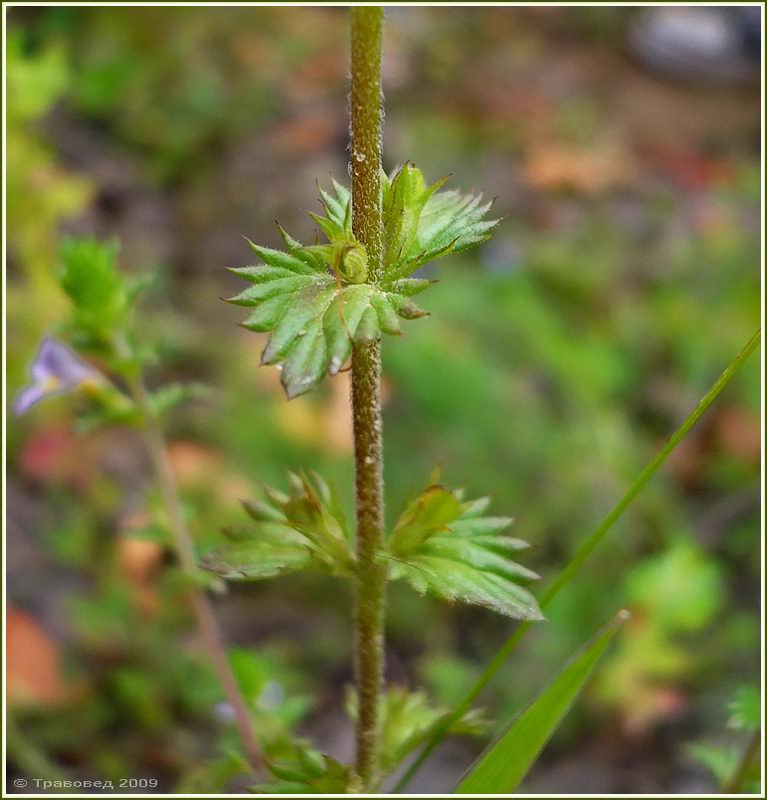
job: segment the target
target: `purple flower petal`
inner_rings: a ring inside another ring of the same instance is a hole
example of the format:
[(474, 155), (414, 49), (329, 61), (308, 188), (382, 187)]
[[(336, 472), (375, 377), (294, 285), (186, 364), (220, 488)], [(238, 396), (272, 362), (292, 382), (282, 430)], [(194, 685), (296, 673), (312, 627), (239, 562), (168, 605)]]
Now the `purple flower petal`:
[(50, 377), (55, 377), (64, 384), (73, 386), (78, 384), (83, 380), (94, 375), (96, 371), (76, 355), (72, 350), (62, 343), (49, 337), (42, 342), (30, 370), (33, 379), (37, 381), (44, 380)]
[(14, 411), (16, 415), (20, 416), (27, 412), (31, 407), (42, 399), (47, 395), (41, 384), (32, 384), (21, 391), (17, 396), (14, 403)]
[(42, 342), (34, 359), (30, 366), (30, 375), (33, 382), (21, 391), (14, 404), (15, 414), (20, 415), (25, 413), (40, 400), (73, 390), (89, 379), (99, 379), (100, 373), (78, 357), (74, 352), (61, 342), (49, 337)]

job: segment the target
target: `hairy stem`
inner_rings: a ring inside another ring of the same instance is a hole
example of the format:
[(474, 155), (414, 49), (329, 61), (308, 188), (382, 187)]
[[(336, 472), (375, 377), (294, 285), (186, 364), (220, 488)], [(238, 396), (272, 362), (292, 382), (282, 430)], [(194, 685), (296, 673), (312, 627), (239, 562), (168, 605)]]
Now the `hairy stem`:
[(128, 380), (130, 392), (140, 412), (144, 422), (143, 430), (145, 442), (166, 511), (180, 565), (184, 573), (189, 577), (188, 594), (207, 653), (226, 698), (233, 711), (236, 725), (248, 760), (255, 769), (263, 764), (264, 760), (254, 735), (247, 706), (238, 686), (227, 657), (223, 639), (211, 603), (202, 589), (194, 584), (197, 565), (192, 537), (183, 515), (180, 496), (170, 460), (162, 428), (153, 408), (146, 387), (139, 376), (131, 376)]
[[(354, 433), (357, 522), (355, 609), (356, 635), (355, 664), (358, 704), (356, 769), (365, 792), (377, 784), (379, 768), (379, 711), (383, 680), (384, 642), (385, 569), (376, 557), (383, 540), (384, 515), (383, 506), (380, 342), (355, 344), (352, 357), (352, 398)], [(380, 190), (382, 121), (381, 64), (383, 9), (376, 7), (353, 7), (351, 11), (351, 142), (352, 216), (354, 236), (366, 247), (370, 280), (375, 284), (381, 276), (382, 229)]]
[[(741, 351), (727, 367), (661, 449), (642, 471), (620, 500), (597, 527), (583, 540), (566, 566), (543, 594), (539, 602), (540, 608), (545, 609), (568, 583), (645, 486), (653, 477), (678, 445), (713, 403), (759, 344), (761, 339), (761, 330), (757, 330)], [(394, 793), (402, 792), (437, 746), (453, 723), (462, 716), (515, 650), (532, 625), (523, 621), (496, 654), (473, 685), (451, 713), (440, 719), (428, 733), (426, 744), (395, 786)]]
[(352, 7), (351, 12), (351, 58), (350, 133), (353, 233), (366, 249), (368, 257), (368, 268), (371, 282), (375, 283), (381, 278), (382, 262), (381, 258), (383, 233), (380, 188), (380, 176), (382, 153), (382, 120), (383, 116), (381, 72), (383, 9), (378, 7)]

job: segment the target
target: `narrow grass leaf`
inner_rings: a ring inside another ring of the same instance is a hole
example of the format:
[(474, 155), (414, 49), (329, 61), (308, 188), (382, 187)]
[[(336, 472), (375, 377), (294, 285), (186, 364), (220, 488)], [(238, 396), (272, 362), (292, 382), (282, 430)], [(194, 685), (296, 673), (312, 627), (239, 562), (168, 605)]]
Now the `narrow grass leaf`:
[(482, 755), (456, 789), (457, 794), (508, 794), (516, 790), (579, 695), (592, 671), (621, 625), (629, 617), (625, 611), (620, 614), (579, 651), (555, 679), (538, 697)]

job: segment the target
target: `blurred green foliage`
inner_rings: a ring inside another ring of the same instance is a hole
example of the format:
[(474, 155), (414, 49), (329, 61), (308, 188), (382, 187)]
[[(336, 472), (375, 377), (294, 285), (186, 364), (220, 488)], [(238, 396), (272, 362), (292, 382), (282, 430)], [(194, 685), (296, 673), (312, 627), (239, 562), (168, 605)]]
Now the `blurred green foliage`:
[(273, 117), (281, 100), (281, 77), (316, 51), (321, 38), (310, 35), (303, 21), (291, 14), (250, 14), (242, 8), (204, 14), (185, 7), (172, 14), (153, 8), (134, 9), (130, 15), (110, 14), (94, 9), (58, 8), (46, 14), (33, 31), (36, 37), (66, 40), (76, 77), (70, 97), (75, 108), (86, 117), (109, 127), (119, 143), (145, 155), (150, 176), (160, 181), (187, 179), (211, 168), (211, 158), (244, 133), (251, 132), (254, 121), (265, 121)]
[[(70, 76), (66, 50), (60, 43), (48, 41), (33, 50), (26, 48), (26, 38), (19, 29), (13, 28), (8, 33), (6, 58), (8, 63), (6, 133), (6, 157), (9, 168), (6, 175), (7, 230), (11, 259), (23, 269), (23, 280), (8, 282), (8, 319), (15, 345), (8, 354), (8, 374), (19, 385), (24, 364), (41, 335), (61, 313), (62, 301), (52, 277), (52, 266), (58, 246), (58, 228), (61, 222), (83, 211), (92, 193), (91, 183), (85, 176), (76, 174), (62, 165), (44, 130), (45, 116), (66, 91)], [(35, 297), (36, 313), (29, 313), (27, 297)]]
[(744, 731), (750, 733), (750, 744), (725, 744), (709, 742), (697, 742), (690, 745), (688, 751), (692, 757), (701, 763), (712, 773), (723, 792), (741, 792), (756, 793), (760, 792), (761, 776), (761, 767), (759, 755), (759, 734), (762, 723), (761, 700), (761, 693), (757, 685), (745, 685), (739, 687), (729, 706), (730, 716), (727, 727), (740, 731)]

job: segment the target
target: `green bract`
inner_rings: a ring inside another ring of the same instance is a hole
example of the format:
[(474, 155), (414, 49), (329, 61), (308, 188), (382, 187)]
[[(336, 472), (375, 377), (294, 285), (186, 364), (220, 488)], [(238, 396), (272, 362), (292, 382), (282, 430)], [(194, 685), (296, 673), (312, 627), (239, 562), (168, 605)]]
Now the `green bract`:
[[(512, 560), (510, 556), (529, 546), (524, 541), (501, 534), (512, 522), (512, 518), (484, 516), (489, 498), (465, 502), (461, 491), (453, 491), (439, 485), (436, 472), (427, 487), (402, 513), (380, 555), (388, 566), (390, 579), (405, 579), (420, 593), (428, 592), (440, 598), (485, 606), (512, 618), (530, 620), (543, 619), (536, 600), (524, 586), (539, 576)], [(267, 487), (265, 501), (244, 501), (244, 508), (257, 525), (247, 529), (225, 529), (228, 541), (207, 554), (202, 561), (205, 568), (231, 580), (259, 580), (311, 568), (344, 577), (354, 577), (356, 564), (351, 535), (334, 491), (320, 477), (290, 474), (292, 491), (288, 495)]]
[(354, 794), (360, 791), (359, 780), (351, 767), (342, 764), (331, 757), (315, 750), (297, 747), (295, 756), (292, 760), (283, 762), (270, 761), (267, 765), (269, 770), (277, 780), (272, 782), (259, 784), (249, 788), (251, 792), (258, 794)]
[(306, 476), (290, 475), (292, 493), (285, 494), (266, 487), (266, 501), (247, 501), (243, 503), (247, 512), (256, 523), (254, 527), (243, 530), (227, 530), (228, 542), (207, 554), (203, 561), (204, 567), (230, 580), (256, 580), (312, 568), (340, 575), (353, 575), (355, 561), (347, 526), (333, 491), (318, 475), (311, 482)]
[[(437, 722), (446, 716), (447, 711), (431, 704), (425, 692), (421, 691), (411, 691), (401, 686), (388, 686), (381, 699), (381, 769), (384, 774), (390, 773), (422, 743), (425, 737)], [(479, 710), (473, 708), (451, 723), (448, 730), (449, 733), (477, 736), (485, 734), (490, 726)], [(352, 720), (357, 720), (357, 697), (351, 690), (346, 697), (346, 710)]]
[(490, 238), (492, 230), (500, 221), (484, 219), (493, 202), (482, 204), (482, 195), (464, 194), (454, 190), (439, 193), (447, 178), (427, 187), (422, 173), (412, 162), (408, 162), (390, 178), (382, 174), (382, 200), (384, 231), (384, 286), (410, 275), (429, 261), (471, 248)]
[(470, 248), (488, 238), (497, 221), (484, 220), (491, 203), (481, 204), (481, 196), (463, 195), (454, 191), (437, 193), (444, 180), (427, 188), (421, 171), (408, 162), (390, 179), (382, 174), (382, 205), (384, 221), (383, 271), (379, 282), (369, 282), (368, 254), (352, 233), (350, 191), (333, 180), (333, 194), (320, 190), (325, 216), (310, 214), (329, 242), (305, 247), (279, 227), (286, 250), (276, 250), (249, 243), (264, 264), (231, 270), (253, 285), (229, 301), (255, 309), (242, 325), (252, 331), (272, 332), (261, 361), (281, 368), (281, 381), (290, 399), (313, 389), (326, 374), (335, 375), (350, 356), (353, 343), (376, 340), (383, 333), (400, 334), (400, 318), (412, 319), (427, 315), (410, 297), (430, 286), (431, 281), (409, 277), (428, 261)]
[(77, 337), (86, 344), (92, 346), (108, 341), (124, 322), (129, 309), (131, 296), (125, 281), (117, 266), (118, 242), (103, 243), (91, 238), (71, 238), (64, 241), (60, 248), (60, 263), (58, 275), (61, 286), (72, 302), (72, 312), (69, 326)]
[(741, 730), (757, 731), (761, 723), (761, 695), (757, 685), (746, 685), (738, 688), (735, 697), (729, 705), (730, 716), (728, 727)]
[(387, 542), (387, 551), (384, 556), (390, 564), (390, 577), (406, 579), (420, 594), (427, 592), (450, 601), (456, 600), (485, 606), (513, 618), (532, 620), (544, 618), (535, 599), (523, 585), (538, 578), (535, 573), (511, 560), (510, 556), (528, 546), (526, 542), (501, 534), (512, 522), (512, 518), (483, 516), (489, 502), (488, 497), (464, 503), (461, 491), (451, 491), (433, 481), (403, 512)]

